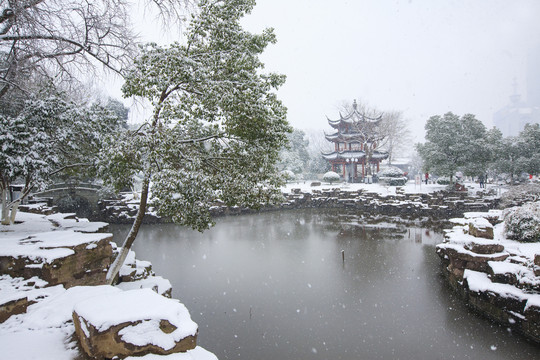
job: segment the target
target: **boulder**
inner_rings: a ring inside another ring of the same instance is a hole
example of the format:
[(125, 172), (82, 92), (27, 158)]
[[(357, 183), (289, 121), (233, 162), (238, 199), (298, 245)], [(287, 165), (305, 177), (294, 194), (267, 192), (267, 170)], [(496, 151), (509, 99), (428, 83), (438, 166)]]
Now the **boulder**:
[(464, 248), (473, 252), (477, 254), (493, 254), (502, 252), (504, 250), (504, 246), (501, 244), (495, 243), (491, 244), (472, 242), (465, 245), (464, 244)]
[(101, 359), (117, 358), (122, 359), (129, 356), (141, 356), (149, 354), (167, 355), (180, 352), (184, 352), (196, 348), (196, 340), (198, 331), (197, 324), (192, 321), (188, 311), (183, 304), (171, 299), (166, 298), (149, 289), (143, 289), (120, 292), (108, 295), (94, 297), (74, 305), (73, 318), (76, 334), (85, 353), (92, 358)]
[(469, 223), (469, 234), (476, 237), (488, 239), (494, 239), (493, 226), (486, 218), (476, 218), (471, 220)]
[(67, 231), (53, 231), (36, 234), (24, 239), (9, 239), (13, 246), (6, 246), (6, 250), (0, 254), (0, 273), (16, 277), (22, 276), (26, 279), (36, 276), (45, 281), (51, 286), (62, 284), (67, 288), (79, 285), (95, 285), (104, 283), (106, 275), (105, 269), (110, 265), (112, 254), (112, 248), (110, 242), (112, 238), (112, 234), (85, 234), (69, 230)]
[(6, 320), (13, 315), (21, 314), (26, 312), (27, 307), (31, 304), (26, 296), (22, 295), (19, 297), (14, 299), (10, 299), (4, 302), (0, 303), (0, 323), (2, 323)]

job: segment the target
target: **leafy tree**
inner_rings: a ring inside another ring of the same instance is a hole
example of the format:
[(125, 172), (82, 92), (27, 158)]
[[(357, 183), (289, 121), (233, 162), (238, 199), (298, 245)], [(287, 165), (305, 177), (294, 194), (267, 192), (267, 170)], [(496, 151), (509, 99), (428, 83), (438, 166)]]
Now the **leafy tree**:
[(186, 30), (185, 43), (162, 47), (152, 44), (145, 45), (127, 77), (123, 90), (126, 96), (138, 96), (148, 99), (154, 107), (153, 116), (137, 130), (112, 137), (102, 156), (101, 173), (105, 180), (117, 188), (131, 184), (134, 174), (141, 173), (143, 177), (140, 204), (136, 218), (119, 254), (107, 274), (109, 283), (114, 280), (136, 237), (148, 204), (150, 189), (152, 193), (152, 202), (160, 214), (171, 217), (173, 221), (201, 231), (212, 225), (209, 209), (213, 201), (220, 200), (229, 205), (259, 206), (263, 202), (271, 202), (281, 195), (277, 187), (281, 182), (276, 165), (280, 148), (285, 144), (287, 132), (291, 131), (286, 120), (286, 110), (276, 96), (274, 90), (286, 80), (282, 75), (262, 73), (263, 64), (258, 58), (268, 44), (275, 42), (275, 36), (270, 28), (259, 35), (246, 32), (239, 24), (241, 18), (252, 10), (255, 2), (251, 0), (201, 0)]
[[(64, 171), (71, 171), (83, 165), (90, 165), (94, 162), (97, 151), (100, 147), (103, 134), (111, 132), (118, 124), (118, 118), (111, 112), (97, 105), (76, 104), (68, 101), (58, 95), (47, 95), (40, 99), (27, 100), (23, 109), (17, 116), (0, 115), (0, 146), (3, 150), (0, 154), (0, 190), (2, 194), (2, 224), (9, 224), (14, 222), (19, 203), (34, 189), (41, 189), (49, 182), (54, 175)], [(24, 185), (21, 197), (17, 199), (9, 199), (8, 194), (10, 185), (16, 182), (20, 182)]]
[(537, 124), (526, 124), (523, 131), (519, 135), (521, 142), (523, 146), (523, 160), (521, 165), (523, 166), (521, 170), (530, 174), (538, 174), (540, 171), (540, 124), (536, 123)]
[(298, 174), (306, 172), (310, 156), (307, 149), (309, 142), (304, 131), (295, 128), (292, 133), (288, 134), (287, 138), (288, 142), (285, 148), (280, 153), (280, 160), (278, 167), (284, 170), (291, 170), (293, 173)]
[(121, 122), (123, 128), (127, 129), (128, 127), (127, 121), (128, 121), (129, 110), (123, 103), (118, 100), (111, 98), (110, 97), (105, 105), (105, 108), (115, 114)]
[(460, 117), (450, 112), (440, 116), (433, 116), (426, 122), (426, 143), (416, 145), (416, 149), (424, 162), (424, 170), (432, 171), (438, 174), (450, 177), (451, 180), (456, 171), (461, 170), (467, 175), (478, 175), (479, 165), (487, 164), (485, 145), (486, 130), (484, 125), (471, 114), (467, 114)]

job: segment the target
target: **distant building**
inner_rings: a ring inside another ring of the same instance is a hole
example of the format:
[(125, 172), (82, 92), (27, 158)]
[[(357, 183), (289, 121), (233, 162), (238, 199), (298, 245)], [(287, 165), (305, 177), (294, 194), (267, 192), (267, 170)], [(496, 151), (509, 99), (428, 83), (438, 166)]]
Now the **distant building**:
[(519, 95), (515, 94), (510, 97), (510, 104), (509, 104), (495, 113), (493, 117), (493, 123), (502, 133), (504, 137), (511, 136), (517, 136), (524, 128), (525, 124), (529, 123), (531, 124), (540, 123), (540, 106), (534, 106), (521, 101)]
[(355, 99), (351, 112), (345, 116), (340, 113), (340, 118), (337, 120), (331, 120), (327, 118), (329, 125), (336, 131), (331, 134), (325, 134), (326, 139), (334, 144), (334, 151), (322, 154), (324, 159), (328, 160), (331, 165), (333, 171), (341, 175), (344, 180), (350, 182), (358, 182), (363, 181), (365, 177), (372, 174), (372, 167), (376, 168), (377, 173), (380, 167), (380, 162), (389, 157), (387, 152), (378, 150), (377, 146), (384, 140), (384, 135), (379, 133), (379, 125), (382, 119), (381, 116), (375, 118), (371, 118), (360, 113), (357, 108), (357, 104)]
[(540, 45), (529, 51), (527, 58), (526, 86), (527, 90), (527, 101), (523, 101), (517, 91), (517, 84), (514, 80), (514, 88), (513, 93), (510, 97), (510, 103), (495, 113), (493, 117), (493, 124), (502, 132), (503, 136), (517, 136), (524, 128), (525, 124), (529, 124), (540, 123), (540, 68), (538, 65), (540, 61)]

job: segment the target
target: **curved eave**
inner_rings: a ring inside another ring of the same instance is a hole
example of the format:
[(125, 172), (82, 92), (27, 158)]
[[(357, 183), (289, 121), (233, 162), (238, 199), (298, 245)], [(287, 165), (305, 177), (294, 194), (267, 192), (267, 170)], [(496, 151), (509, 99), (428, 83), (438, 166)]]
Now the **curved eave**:
[(377, 152), (377, 151), (372, 155), (372, 159), (381, 160), (387, 159), (389, 155), (388, 154), (387, 152)]
[(357, 134), (345, 134), (337, 132), (333, 134), (325, 134), (326, 141), (337, 142), (358, 143), (359, 143), (363, 142), (359, 139), (358, 140), (359, 135)]
[(372, 118), (360, 113), (356, 109), (344, 117), (340, 114), (340, 119), (336, 120), (332, 120), (327, 117), (328, 122), (330, 126), (334, 128), (338, 128), (344, 124), (348, 125), (357, 123), (362, 122), (379, 123), (382, 119), (382, 115), (375, 118)]
[(350, 159), (348, 160), (355, 159), (361, 159), (365, 158), (365, 152), (361, 151), (342, 151), (340, 152), (322, 153), (323, 158), (327, 160), (346, 159)]

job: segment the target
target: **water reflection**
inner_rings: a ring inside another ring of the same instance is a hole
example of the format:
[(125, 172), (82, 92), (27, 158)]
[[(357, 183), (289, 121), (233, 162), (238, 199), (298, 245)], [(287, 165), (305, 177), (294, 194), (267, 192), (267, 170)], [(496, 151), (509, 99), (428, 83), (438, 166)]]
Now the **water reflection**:
[[(156, 272), (171, 280), (173, 287), (173, 295), (185, 303), (200, 326), (199, 344), (216, 354), (221, 359), (399, 359), (528, 359), (539, 355), (538, 348), (496, 326), (471, 314), (445, 286), (440, 276), (439, 262), (433, 246), (442, 240), (442, 235), (425, 229), (390, 223), (374, 224), (359, 216), (340, 212), (293, 211), (218, 219), (216, 227), (202, 234), (173, 225), (143, 226), (135, 247), (138, 257), (152, 262)], [(116, 227), (115, 232), (127, 232), (127, 227)]]

